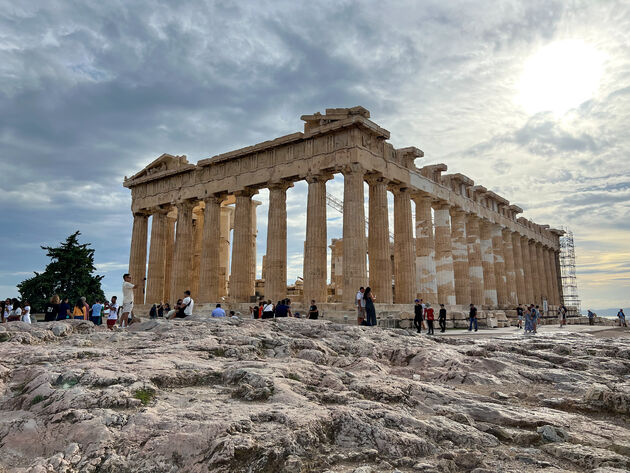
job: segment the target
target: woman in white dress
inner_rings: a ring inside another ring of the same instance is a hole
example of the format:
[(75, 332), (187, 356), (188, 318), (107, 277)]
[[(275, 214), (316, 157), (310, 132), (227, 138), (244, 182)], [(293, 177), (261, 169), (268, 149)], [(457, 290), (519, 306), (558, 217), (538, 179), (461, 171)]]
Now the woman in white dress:
[(28, 300), (24, 300), (23, 305), (24, 303), (24, 306), (21, 317), (21, 320), (26, 323), (31, 324), (31, 320), (30, 313), (31, 309), (30, 304)]

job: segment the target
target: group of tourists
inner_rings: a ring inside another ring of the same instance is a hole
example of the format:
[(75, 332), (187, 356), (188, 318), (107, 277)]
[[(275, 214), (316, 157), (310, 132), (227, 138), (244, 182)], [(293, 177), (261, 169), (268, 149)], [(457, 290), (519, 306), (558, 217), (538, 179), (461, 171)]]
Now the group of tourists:
[(288, 317), (305, 318), (315, 320), (319, 318), (319, 311), (315, 300), (311, 300), (309, 309), (306, 313), (302, 314), (298, 312), (294, 313), (291, 309), (291, 300), (288, 298), (278, 301), (274, 304), (270, 299), (268, 300), (261, 299), (257, 306), (250, 307), (250, 313), (253, 319), (267, 319)]
[(31, 324), (31, 309), (30, 302), (26, 299), (20, 302), (17, 298), (8, 298), (5, 300), (0, 302), (0, 306), (1, 322), (22, 321)]
[[(421, 299), (415, 299), (414, 304), (414, 326), (417, 330), (417, 333), (422, 333), (422, 330), (426, 330), (427, 335), (434, 335), (434, 327), (435, 315), (434, 310), (430, 303), (426, 302), (426, 303)], [(443, 333), (446, 331), (446, 317), (447, 313), (444, 304), (440, 304), (440, 309), (438, 313), (438, 323), (440, 328), (440, 332)]]

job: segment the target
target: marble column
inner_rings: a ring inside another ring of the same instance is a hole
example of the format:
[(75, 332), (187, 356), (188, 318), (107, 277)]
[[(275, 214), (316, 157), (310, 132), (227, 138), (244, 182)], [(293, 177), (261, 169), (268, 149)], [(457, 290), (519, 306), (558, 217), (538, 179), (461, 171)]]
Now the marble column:
[(167, 242), (168, 226), (167, 209), (156, 209), (152, 215), (151, 233), (146, 291), (146, 302), (150, 304), (159, 303), (164, 301), (165, 274), (165, 269)]
[(517, 287), (514, 254), (511, 230), (504, 228), (502, 231), (505, 266), (506, 282), (507, 302), (511, 307), (518, 304)]
[(246, 189), (235, 193), (235, 198), (236, 202), (235, 207), (232, 258), (230, 284), (230, 299), (235, 302), (249, 302), (252, 295), (251, 286), (251, 253), (252, 247), (251, 243), (252, 227), (252, 197), (256, 191)]
[(554, 251), (554, 255), (553, 257), (555, 265), (556, 277), (558, 284), (558, 292), (559, 304), (564, 304), (563, 286), (562, 281), (562, 276), (560, 262), (560, 251)]
[(303, 277), (304, 283), (304, 298), (305, 304), (310, 304), (311, 299), (321, 304), (327, 302), (327, 237), (326, 194), (326, 182), (332, 177), (327, 174), (310, 175), (306, 179), (308, 183), (306, 237), (304, 255)]
[(497, 299), (499, 306), (505, 306), (508, 304), (507, 291), (507, 282), (504, 256), (502, 230), (501, 225), (495, 224), (492, 228), (492, 244), (493, 248), (495, 277), (497, 292)]
[(435, 251), (436, 273), (438, 297), (438, 304), (455, 305), (456, 301), (454, 282), (453, 261), (452, 256), (450, 218), (449, 210), (450, 206), (447, 204), (434, 204), (435, 231)]
[(517, 232), (513, 232), (511, 235), (512, 240), (514, 265), (515, 267), (516, 284), (517, 292), (517, 304), (527, 304), (527, 292), (525, 286), (525, 277), (522, 251), (521, 244), (521, 237)]
[(170, 302), (171, 300), (170, 296), (171, 292), (172, 274), (174, 251), (175, 229), (176, 218), (167, 215), (166, 222), (165, 253), (164, 276), (164, 292), (162, 300), (165, 302)]
[(466, 227), (466, 214), (464, 211), (452, 208), (450, 212), (451, 220), (452, 253), (456, 301), (458, 305), (469, 305), (471, 302), (471, 290), (467, 240)]
[(521, 236), (521, 246), (523, 263), (524, 273), (524, 283), (526, 291), (526, 300), (523, 302), (528, 305), (534, 303), (535, 299), (535, 294), (533, 278), (533, 271), (531, 261), (530, 251), (529, 238), (525, 236)]
[[(365, 232), (364, 191), (364, 170), (359, 164), (353, 163), (343, 168), (344, 182), (343, 223), (343, 240), (344, 244), (343, 273), (344, 284), (342, 298), (344, 302), (353, 304), (356, 293), (361, 286), (367, 286), (367, 244)], [(376, 298), (379, 295), (375, 293)]]
[(219, 298), (224, 298), (228, 296), (228, 285), (229, 275), (231, 246), (230, 243), (230, 233), (233, 227), (234, 213), (234, 206), (222, 206), (220, 210), (220, 255), (219, 278)]
[(545, 291), (547, 297), (548, 305), (555, 305), (554, 298), (554, 291), (553, 286), (551, 269), (548, 256), (548, 252), (547, 248), (543, 245), (541, 253), (545, 275), (546, 288)]
[(250, 242), (251, 248), (249, 257), (250, 259), (249, 270), (250, 268), (248, 286), (251, 295), (254, 295), (256, 290), (255, 287), (256, 280), (257, 262), (257, 207), (262, 203), (258, 201), (252, 200), (251, 211), (251, 227)]
[(287, 221), (286, 198), (287, 189), (294, 184), (285, 181), (280, 183), (275, 183), (269, 186), (269, 198), (267, 232), (267, 240), (265, 264), (265, 298), (273, 301), (277, 301), (285, 298), (287, 293)]
[(201, 303), (215, 302), (219, 300), (220, 272), (221, 228), (221, 204), (226, 196), (220, 195), (211, 195), (204, 198), (205, 207), (203, 221), (203, 233), (200, 266), (199, 285), (198, 301)]
[(484, 278), (484, 305), (495, 307), (498, 305), (496, 282), (494, 268), (495, 267), (492, 240), (492, 223), (483, 220), (480, 225), (480, 235), (481, 245), (482, 263)]
[(174, 254), (172, 268), (171, 291), (170, 290), (171, 303), (176, 302), (178, 298), (184, 298), (183, 292), (189, 289), (193, 250), (193, 221), (192, 212), (195, 202), (188, 200), (177, 202), (177, 219)]
[(485, 304), (484, 293), (484, 275), (483, 271), (481, 247), (480, 230), (480, 219), (475, 215), (468, 215), (466, 227), (470, 285), (471, 299), (468, 303), (472, 303), (478, 306)]
[(547, 255), (549, 263), (550, 272), (552, 284), (552, 289), (553, 293), (552, 298), (554, 305), (560, 305), (560, 301), (558, 284), (558, 280), (554, 258), (554, 250), (550, 248), (547, 251)]
[(145, 212), (135, 212), (134, 214), (129, 263), (129, 272), (133, 284), (137, 286), (134, 290), (134, 301), (136, 305), (140, 304), (144, 304), (144, 292), (146, 272), (148, 225), (148, 214)]
[(547, 275), (544, 265), (543, 248), (542, 244), (538, 241), (536, 244), (536, 259), (538, 266), (539, 275), (540, 281), (540, 300), (541, 305), (544, 298), (548, 300), (549, 294), (548, 295)]
[(189, 290), (191, 291), (193, 299), (198, 300), (199, 292), (201, 258), (203, 242), (203, 236), (204, 218), (203, 209), (199, 208), (193, 210), (193, 247), (191, 269), (189, 277)]
[[(411, 208), (411, 197), (409, 188), (403, 187), (393, 187), (394, 201), (394, 264), (395, 268), (394, 289), (394, 302), (398, 304), (412, 304), (416, 296), (415, 253), (415, 248), (413, 234), (413, 224)], [(377, 297), (379, 293), (375, 293)]]
[(435, 258), (435, 244), (432, 219), (432, 198), (426, 195), (416, 194), (413, 198), (416, 205), (416, 261), (417, 297), (431, 303), (435, 304), (438, 302)]
[(529, 255), (530, 257), (529, 262), (531, 266), (532, 274), (533, 297), (532, 303), (535, 305), (541, 305), (541, 293), (540, 276), (538, 263), (537, 258), (537, 253), (535, 243), (532, 239), (528, 244), (529, 248)]
[(369, 217), (368, 240), (369, 272), (369, 284), (379, 302), (389, 304), (393, 303), (392, 288), (392, 274), (390, 254), (389, 223), (387, 193), (387, 181), (381, 176), (372, 175), (366, 178), (369, 186)]

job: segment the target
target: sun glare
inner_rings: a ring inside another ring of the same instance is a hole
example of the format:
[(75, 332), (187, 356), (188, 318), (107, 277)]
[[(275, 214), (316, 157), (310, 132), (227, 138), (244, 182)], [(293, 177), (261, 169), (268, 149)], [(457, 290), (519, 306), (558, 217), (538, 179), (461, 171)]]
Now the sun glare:
[(552, 43), (542, 48), (527, 60), (519, 86), (519, 92), (517, 100), (529, 114), (547, 111), (560, 115), (592, 98), (596, 93), (603, 70), (603, 55), (596, 49), (580, 40), (564, 40)]

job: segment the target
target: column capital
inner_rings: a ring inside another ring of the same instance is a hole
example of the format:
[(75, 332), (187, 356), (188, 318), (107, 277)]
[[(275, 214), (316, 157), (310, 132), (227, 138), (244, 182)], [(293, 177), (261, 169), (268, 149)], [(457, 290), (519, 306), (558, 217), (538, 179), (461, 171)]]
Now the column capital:
[(382, 183), (386, 185), (389, 183), (389, 180), (380, 173), (369, 173), (364, 176), (364, 180), (370, 185), (375, 185), (378, 183)]
[(209, 194), (203, 197), (202, 201), (207, 204), (208, 203), (221, 204), (227, 197), (227, 193), (221, 192), (222, 193), (217, 193)]
[(191, 208), (191, 209), (196, 205), (197, 205), (198, 200), (196, 199), (182, 199), (177, 201), (176, 201), (172, 204), (178, 209), (183, 208), (181, 209), (187, 208)]
[(388, 186), (388, 190), (389, 190), (394, 194), (410, 193), (410, 187), (405, 184), (401, 183), (397, 184), (389, 183)]
[(243, 188), (233, 192), (233, 194), (237, 197), (252, 197), (258, 193), (258, 190), (253, 188)]
[(467, 212), (462, 209), (458, 207), (453, 206), (449, 208), (451, 216), (466, 216), (467, 214)]
[(140, 209), (132, 212), (133, 217), (149, 217), (152, 213), (151, 209)]
[(475, 222), (475, 221), (479, 222), (481, 221), (481, 217), (478, 215), (474, 213), (466, 213), (467, 220), (471, 222)]
[(278, 190), (285, 191), (285, 192), (290, 188), (294, 186), (294, 183), (290, 181), (286, 181), (282, 180), (283, 181), (274, 181), (269, 183), (267, 187), (270, 190)]
[(322, 182), (324, 183), (334, 178), (333, 174), (328, 172), (318, 172), (320, 173), (309, 174), (304, 178), (309, 184), (317, 182)]
[(365, 169), (360, 163), (351, 163), (344, 165), (341, 169), (341, 171), (344, 176), (348, 174), (356, 174), (360, 173), (364, 174), (366, 170)]
[(433, 209), (436, 210), (450, 210), (452, 205), (447, 202), (443, 201), (434, 201), (432, 204)]
[(429, 194), (422, 192), (414, 191), (411, 195), (412, 200), (417, 203), (419, 202), (426, 203), (432, 203), (435, 199)]
[(173, 208), (169, 205), (159, 205), (146, 210), (151, 214), (149, 215), (160, 215), (158, 214), (164, 215), (168, 214), (172, 209)]

